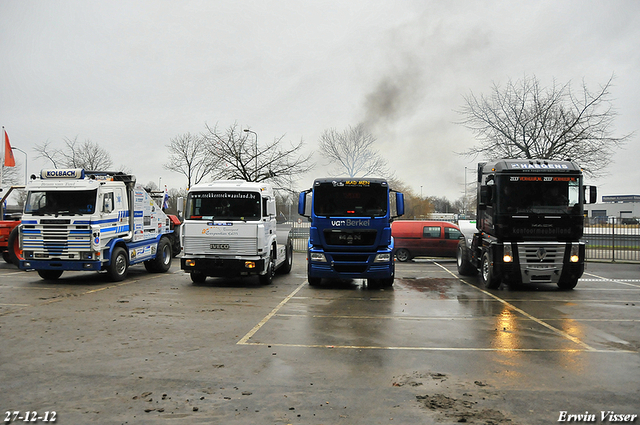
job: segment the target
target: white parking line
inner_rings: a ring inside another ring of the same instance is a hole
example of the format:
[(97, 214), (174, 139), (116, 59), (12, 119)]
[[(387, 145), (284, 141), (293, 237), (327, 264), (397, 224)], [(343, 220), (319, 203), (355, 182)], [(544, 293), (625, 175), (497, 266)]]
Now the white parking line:
[[(625, 279), (620, 279), (622, 280), (608, 278), (589, 273), (584, 273), (586, 274), (607, 282), (618, 283), (618, 284), (630, 286), (634, 288), (639, 288), (640, 290), (640, 285), (635, 285), (631, 283), (628, 282), (631, 280)], [(640, 280), (638, 280), (635, 279), (630, 281), (639, 281), (640, 283)]]

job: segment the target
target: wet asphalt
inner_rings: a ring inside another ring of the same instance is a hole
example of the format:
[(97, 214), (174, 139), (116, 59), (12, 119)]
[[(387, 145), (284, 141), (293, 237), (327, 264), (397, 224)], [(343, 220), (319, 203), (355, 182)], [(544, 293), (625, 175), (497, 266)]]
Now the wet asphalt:
[(640, 264), (589, 263), (585, 274), (574, 291), (560, 291), (553, 284), (484, 290), (476, 278), (459, 278), (453, 260), (421, 260), (397, 264), (395, 285), (390, 290), (371, 289), (362, 281), (328, 282), (315, 288), (307, 285), (305, 255), (297, 253), (291, 274), (276, 276), (272, 285), (262, 287), (256, 279), (208, 279), (204, 284), (194, 285), (175, 260), (168, 274), (149, 274), (140, 266), (132, 267), (127, 280), (113, 284), (104, 274), (67, 272), (57, 282), (42, 281), (35, 272), (22, 272), (10, 265), (0, 264), (0, 411), (4, 420), (36, 411), (42, 423), (46, 412), (55, 412), (57, 424), (163, 424), (167, 423), (240, 424), (551, 424), (576, 415), (594, 415), (592, 423), (610, 423), (601, 416), (610, 411), (628, 415), (626, 423), (640, 423), (640, 393)]

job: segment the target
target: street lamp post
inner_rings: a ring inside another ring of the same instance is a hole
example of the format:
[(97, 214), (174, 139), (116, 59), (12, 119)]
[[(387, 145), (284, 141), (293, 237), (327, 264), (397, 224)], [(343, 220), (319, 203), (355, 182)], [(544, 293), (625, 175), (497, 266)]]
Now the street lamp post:
[(25, 154), (25, 186), (26, 186), (28, 181), (27, 177), (28, 173), (27, 167), (28, 163), (28, 156), (26, 152), (18, 148), (14, 147), (13, 147), (10, 149), (19, 151)]
[(255, 135), (255, 169), (256, 167), (255, 174), (255, 181), (259, 180), (258, 179), (258, 137), (257, 133), (253, 131), (248, 129), (244, 129), (243, 131), (249, 133), (251, 133)]

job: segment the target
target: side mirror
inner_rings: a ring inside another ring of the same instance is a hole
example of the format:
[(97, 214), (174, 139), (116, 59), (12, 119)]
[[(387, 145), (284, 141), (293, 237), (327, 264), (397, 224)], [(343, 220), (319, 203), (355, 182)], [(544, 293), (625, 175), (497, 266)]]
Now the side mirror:
[(311, 191), (307, 190), (308, 191), (304, 191), (299, 194), (298, 207), (298, 214), (305, 217), (310, 217), (310, 212), (311, 202), (310, 198), (307, 206), (307, 198)]
[(480, 186), (480, 198), (478, 204), (478, 209), (486, 209), (487, 206), (492, 206), (493, 202), (494, 192), (494, 186), (485, 186)]
[(177, 200), (177, 207), (178, 215), (182, 217), (184, 216), (184, 197), (178, 197)]
[(585, 196), (584, 203), (587, 204), (592, 204), (597, 202), (597, 187), (595, 186), (584, 186), (584, 192)]
[(395, 192), (396, 200), (396, 213), (395, 217), (399, 217), (403, 215), (404, 215), (405, 211), (404, 204), (404, 197), (403, 193), (399, 192)]
[(106, 213), (111, 213), (113, 210), (113, 199), (110, 197), (105, 196), (104, 199), (103, 208), (103, 212)]
[(276, 215), (276, 204), (274, 200), (269, 200), (267, 203), (267, 215), (271, 217)]

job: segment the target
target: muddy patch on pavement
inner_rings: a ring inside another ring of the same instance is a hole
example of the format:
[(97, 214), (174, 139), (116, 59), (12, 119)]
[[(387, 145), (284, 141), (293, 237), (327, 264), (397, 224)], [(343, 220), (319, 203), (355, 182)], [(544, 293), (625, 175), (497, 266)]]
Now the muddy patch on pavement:
[(446, 423), (454, 423), (487, 424), (494, 425), (514, 423), (511, 418), (496, 406), (505, 400), (502, 394), (494, 390), (487, 383), (480, 381), (467, 381), (439, 372), (420, 372), (416, 371), (410, 374), (394, 377), (392, 383), (393, 387), (414, 387), (416, 392), (415, 400), (422, 409), (433, 414), (436, 421)]

